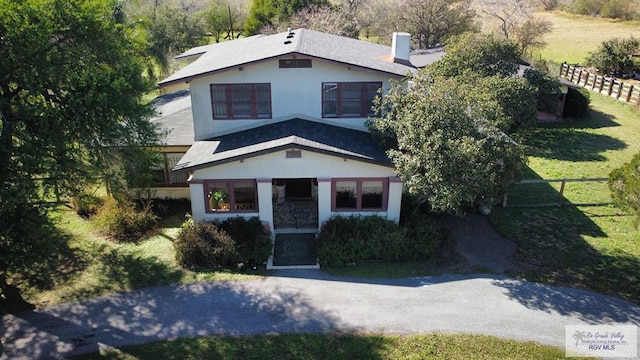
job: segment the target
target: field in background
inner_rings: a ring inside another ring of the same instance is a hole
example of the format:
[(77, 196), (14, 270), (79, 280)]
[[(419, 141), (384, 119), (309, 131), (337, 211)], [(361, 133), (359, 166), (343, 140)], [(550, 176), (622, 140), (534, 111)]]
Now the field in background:
[(559, 12), (542, 12), (535, 15), (552, 23), (553, 27), (551, 32), (544, 37), (548, 45), (533, 57), (546, 59), (558, 63), (566, 62), (583, 64), (589, 53), (595, 51), (603, 41), (616, 37), (626, 38), (631, 37), (640, 38), (640, 23), (636, 22), (615, 20), (611, 19), (596, 18)]

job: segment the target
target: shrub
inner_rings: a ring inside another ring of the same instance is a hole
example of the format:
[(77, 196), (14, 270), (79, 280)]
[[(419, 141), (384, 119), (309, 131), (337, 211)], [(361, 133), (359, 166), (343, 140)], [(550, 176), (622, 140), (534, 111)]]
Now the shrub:
[(153, 229), (157, 223), (157, 219), (149, 206), (139, 210), (136, 207), (132, 202), (126, 201), (118, 202), (113, 198), (108, 198), (98, 212), (94, 220), (106, 235), (115, 240), (120, 241), (138, 241), (147, 232)]
[(236, 249), (238, 256), (236, 260), (237, 263), (253, 264), (254, 265), (266, 262), (271, 252), (272, 245), (269, 235), (265, 233), (264, 228), (260, 220), (256, 216), (248, 220), (241, 217), (236, 217), (227, 219), (219, 224), (219, 228), (227, 232), (236, 243)]
[(557, 79), (553, 78), (547, 74), (532, 68), (524, 71), (524, 76), (532, 86), (534, 86), (537, 90), (537, 100), (536, 109), (548, 113), (556, 113), (558, 109), (558, 100), (560, 83)]
[(368, 216), (364, 217), (354, 216), (346, 217), (334, 216), (324, 224), (318, 236), (318, 255), (323, 266), (338, 266), (365, 261), (378, 260), (383, 260), (387, 261), (424, 259), (437, 253), (443, 243), (441, 236), (428, 221), (411, 221), (401, 227), (393, 222), (378, 216)]
[(614, 203), (621, 208), (632, 211), (636, 215), (635, 222), (636, 228), (640, 223), (640, 152), (634, 156), (630, 162), (626, 163), (619, 168), (615, 169), (610, 173), (608, 183)]
[(95, 215), (103, 203), (102, 199), (94, 195), (82, 192), (71, 198), (71, 205), (73, 210), (79, 215), (83, 217), (89, 217)]
[(174, 241), (174, 245), (177, 262), (182, 266), (187, 268), (210, 267), (222, 267), (230, 264), (237, 258), (236, 245), (232, 238), (225, 232), (217, 227), (214, 223), (207, 222), (195, 223), (187, 221)]
[(582, 88), (578, 89), (572, 88), (570, 87), (566, 96), (564, 112), (563, 113), (563, 117), (568, 118), (582, 118), (588, 113), (590, 101), (590, 95), (588, 90)]

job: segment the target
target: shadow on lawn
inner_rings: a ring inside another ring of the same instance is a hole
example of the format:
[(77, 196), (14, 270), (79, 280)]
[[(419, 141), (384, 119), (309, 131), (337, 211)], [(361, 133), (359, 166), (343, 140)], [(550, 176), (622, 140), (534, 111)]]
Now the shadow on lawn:
[(579, 162), (588, 161), (605, 161), (606, 157), (602, 155), (606, 151), (623, 149), (627, 147), (625, 143), (615, 138), (606, 135), (596, 134), (583, 130), (578, 130), (574, 128), (552, 127), (546, 126), (533, 129), (525, 133), (521, 141), (527, 148), (527, 153), (531, 156), (546, 158)]
[[(593, 215), (588, 212), (588, 208), (572, 206), (566, 198), (561, 198), (562, 206), (538, 207), (518, 207), (498, 208), (490, 215), (490, 221), (499, 232), (506, 237), (517, 242), (518, 248), (514, 261), (522, 268), (522, 276), (530, 280), (558, 285), (589, 289), (609, 295), (615, 295), (640, 305), (640, 282), (637, 277), (640, 272), (640, 259), (625, 253), (612, 251), (608, 252), (597, 250), (583, 238), (605, 239), (609, 236), (592, 219)], [(525, 189), (516, 187), (508, 197), (511, 204), (519, 201), (523, 204), (550, 203), (560, 197), (557, 189), (547, 183), (530, 185)], [(527, 291), (521, 291), (511, 295), (529, 307), (545, 307), (552, 303), (558, 304), (561, 313), (564, 301), (547, 302), (544, 295), (540, 298), (530, 297)], [(535, 172), (531, 171), (528, 178), (540, 178)], [(624, 216), (612, 212), (607, 216)], [(565, 299), (571, 302), (580, 300)], [(561, 296), (561, 292), (552, 296)]]
[(627, 147), (626, 143), (610, 136), (592, 133), (588, 130), (609, 127), (620, 126), (612, 116), (592, 109), (587, 117), (572, 121), (565, 121), (541, 124), (537, 127), (521, 133), (520, 142), (527, 147), (527, 153), (531, 156), (570, 161), (603, 161), (607, 159), (601, 154), (610, 150), (620, 150)]

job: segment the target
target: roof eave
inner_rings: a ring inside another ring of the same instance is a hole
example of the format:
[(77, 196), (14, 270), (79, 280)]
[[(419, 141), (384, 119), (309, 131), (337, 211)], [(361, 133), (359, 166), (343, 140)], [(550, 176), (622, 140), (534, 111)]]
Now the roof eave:
[(389, 75), (396, 77), (404, 77), (409, 72), (418, 70), (415, 66), (411, 65), (401, 64), (408, 67), (407, 72), (402, 74), (397, 72), (387, 71), (370, 67), (363, 66), (342, 61), (312, 55), (297, 51), (292, 51), (290, 52), (281, 54), (244, 63), (239, 63), (223, 68), (205, 72), (168, 81), (165, 81), (158, 83), (157, 87), (167, 86), (183, 82), (188, 83), (194, 79), (209, 76), (218, 73), (228, 71), (234, 68), (242, 66), (247, 66), (280, 58), (294, 54), (305, 56), (316, 59), (352, 67), (367, 71), (372, 71)]
[(296, 143), (289, 143), (286, 144), (247, 153), (227, 158), (180, 168), (180, 169), (173, 168), (171, 172), (179, 173), (197, 170), (243, 160), (284, 150), (294, 147), (300, 149), (331, 156), (344, 158), (360, 162), (368, 163), (385, 167), (394, 168), (393, 163), (380, 161), (375, 159), (357, 156), (313, 147)]

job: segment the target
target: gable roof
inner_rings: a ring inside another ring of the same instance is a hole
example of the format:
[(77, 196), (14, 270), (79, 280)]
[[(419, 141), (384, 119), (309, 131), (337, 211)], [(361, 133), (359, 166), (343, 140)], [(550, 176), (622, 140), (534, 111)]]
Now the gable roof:
[(254, 36), (195, 48), (185, 53), (189, 56), (204, 52), (197, 60), (160, 82), (159, 87), (173, 83), (187, 81), (197, 77), (204, 76), (235, 67), (284, 56), (295, 54), (336, 62), (385, 73), (395, 76), (405, 76), (408, 72), (415, 71), (414, 66), (393, 62), (391, 47), (360, 40), (328, 34), (306, 29), (298, 29), (287, 32), (266, 36)]
[(385, 166), (393, 167), (392, 162), (374, 140), (369, 132), (350, 129), (324, 123), (296, 118), (289, 120), (278, 122), (202, 141), (196, 141), (175, 167), (172, 171), (191, 170), (208, 167), (296, 147), (296, 148)]

